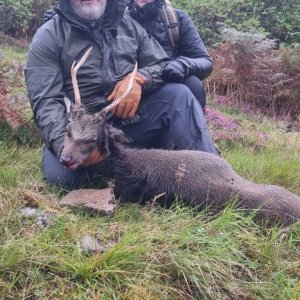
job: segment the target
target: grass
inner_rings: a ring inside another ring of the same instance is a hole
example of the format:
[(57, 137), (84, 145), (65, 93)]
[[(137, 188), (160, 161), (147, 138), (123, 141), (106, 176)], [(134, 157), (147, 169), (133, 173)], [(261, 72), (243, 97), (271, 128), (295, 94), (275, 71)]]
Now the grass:
[[(177, 202), (172, 209), (142, 207), (135, 204), (120, 204), (117, 213), (114, 217), (105, 217), (93, 218), (82, 212), (75, 213), (59, 207), (56, 202), (64, 191), (47, 185), (42, 179), (40, 165), (42, 148), (40, 144), (28, 146), (17, 134), (13, 134), (4, 126), (0, 151), (0, 196), (1, 200), (0, 225), (0, 298), (7, 299), (88, 299), (298, 299), (300, 295), (299, 273), (300, 269), (300, 223), (285, 229), (269, 228), (254, 223), (251, 217), (245, 217), (242, 212), (230, 207), (215, 218), (204, 211), (200, 213)], [(281, 132), (274, 129), (263, 149), (243, 148), (222, 148), (222, 152), (226, 158), (241, 175), (255, 181), (280, 184), (299, 194), (299, 168), (300, 160), (297, 154), (299, 143), (297, 134), (288, 133), (278, 142)], [(42, 230), (33, 220), (23, 220), (18, 211), (28, 203), (30, 197), (36, 199), (41, 209), (56, 213), (55, 222)], [(78, 250), (78, 240), (87, 233), (98, 239), (108, 250), (94, 255), (81, 255)], [(281, 147), (287, 140), (292, 141), (286, 148)]]
[[(42, 230), (33, 222), (25, 223), (17, 213), (19, 205), (1, 220), (0, 230), (1, 234), (0, 261), (1, 295), (6, 299), (21, 299), (29, 296), (40, 299), (139, 299), (240, 299), (240, 297), (272, 299), (291, 299), (284, 295), (290, 295), (296, 299), (297, 293), (297, 267), (299, 270), (299, 236), (300, 228), (296, 225), (284, 231), (274, 228), (270, 229), (262, 228), (252, 222), (250, 217), (246, 218), (239, 212), (230, 207), (215, 219), (177, 204), (171, 210), (147, 209), (131, 204), (119, 206), (118, 212), (115, 217), (105, 218), (91, 218), (83, 214), (76, 214), (58, 209), (58, 214), (54, 224)], [(117, 243), (107, 251), (96, 255), (79, 255), (77, 242), (84, 233), (89, 233), (98, 238), (103, 245), (112, 240)], [(13, 191), (6, 201), (14, 197)]]
[(272, 136), (269, 135), (269, 141), (263, 150), (255, 151), (245, 148), (224, 149), (224, 155), (226, 160), (230, 162), (235, 170), (247, 178), (256, 182), (273, 184), (277, 184), (286, 187), (295, 193), (300, 194), (300, 146), (300, 137), (299, 133), (288, 133), (284, 135), (279, 132), (276, 135), (273, 130)]
[(16, 61), (23, 64), (26, 59), (29, 46), (29, 42), (24, 40), (22, 41), (11, 38), (6, 35), (5, 35), (0, 32), (0, 38), (1, 50), (5, 55), (6, 60), (11, 63), (15, 63), (15, 61)]
[[(102, 299), (139, 300), (184, 299), (300, 299), (300, 222), (288, 228), (267, 227), (254, 223), (251, 216), (245, 216), (231, 205), (217, 216), (211, 216), (208, 211), (199, 212), (176, 201), (170, 210), (157, 207), (143, 207), (136, 204), (119, 203), (116, 215), (109, 217), (92, 217), (81, 211), (75, 213), (59, 206), (57, 202), (65, 192), (46, 183), (42, 180), (41, 163), (42, 144), (36, 135), (27, 130), (12, 132), (6, 125), (0, 125), (0, 299)], [(281, 185), (296, 193), (300, 194), (300, 139), (299, 132), (282, 133), (275, 123), (262, 118), (253, 119), (239, 113), (240, 129), (247, 131), (247, 136), (237, 143), (220, 143), (222, 154), (239, 174), (251, 180)], [(26, 219), (20, 215), (20, 210), (29, 204), (34, 204), (44, 211), (55, 214), (53, 223), (42, 229), (34, 219)], [(78, 242), (87, 233), (98, 239), (102, 250), (96, 254), (79, 253)], [(266, 132), (268, 139), (263, 143), (253, 143), (258, 131)], [(235, 108), (234, 115), (239, 114)], [(228, 110), (223, 113), (234, 113)]]

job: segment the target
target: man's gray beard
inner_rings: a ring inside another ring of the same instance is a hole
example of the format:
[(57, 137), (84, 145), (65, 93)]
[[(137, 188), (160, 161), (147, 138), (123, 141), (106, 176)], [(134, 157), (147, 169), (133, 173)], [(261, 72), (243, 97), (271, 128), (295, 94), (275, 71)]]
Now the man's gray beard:
[(100, 19), (100, 17), (104, 14), (107, 3), (107, 0), (99, 0), (98, 2), (93, 5), (86, 5), (81, 3), (77, 4), (78, 3), (75, 4), (72, 0), (71, 3), (72, 7), (76, 15), (85, 20), (93, 21), (96, 20)]

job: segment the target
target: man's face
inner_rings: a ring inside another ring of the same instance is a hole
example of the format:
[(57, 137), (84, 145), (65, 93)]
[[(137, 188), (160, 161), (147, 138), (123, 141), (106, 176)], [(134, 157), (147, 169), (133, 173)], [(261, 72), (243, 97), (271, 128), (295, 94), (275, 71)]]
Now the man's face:
[(146, 4), (154, 2), (156, 0), (134, 0), (135, 4), (136, 4), (141, 7), (142, 7)]
[(76, 15), (85, 20), (87, 20), (91, 21), (99, 19), (104, 13), (106, 7), (107, 1), (108, 0), (70, 0), (71, 5)]

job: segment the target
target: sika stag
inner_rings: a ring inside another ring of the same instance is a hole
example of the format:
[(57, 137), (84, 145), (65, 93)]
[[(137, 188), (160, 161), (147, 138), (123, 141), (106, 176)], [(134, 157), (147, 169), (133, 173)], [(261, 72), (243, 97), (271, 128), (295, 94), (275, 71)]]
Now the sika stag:
[(253, 183), (240, 177), (225, 160), (212, 154), (203, 152), (186, 150), (172, 151), (153, 149), (135, 149), (124, 146), (128, 139), (121, 130), (115, 128), (106, 123), (105, 115), (115, 105), (124, 99), (132, 87), (137, 67), (133, 71), (129, 86), (126, 92), (109, 106), (99, 113), (92, 115), (88, 115), (80, 104), (79, 90), (76, 81), (76, 72), (83, 62), (81, 61), (76, 68), (72, 68), (72, 73), (76, 98), (75, 105), (70, 108), (69, 121), (66, 132), (64, 148), (61, 157), (61, 163), (67, 168), (73, 170), (79, 167), (85, 167), (91, 165), (98, 165), (100, 173), (109, 178), (114, 178), (115, 194), (125, 200), (136, 201), (145, 201), (160, 197), (162, 201), (170, 203), (178, 196), (183, 202), (201, 207), (208, 207), (218, 211), (225, 207), (234, 198), (238, 207), (242, 207), (247, 211), (257, 210), (256, 217), (265, 220), (272, 224), (278, 222), (285, 225), (291, 224), (300, 219), (300, 197), (279, 186)]

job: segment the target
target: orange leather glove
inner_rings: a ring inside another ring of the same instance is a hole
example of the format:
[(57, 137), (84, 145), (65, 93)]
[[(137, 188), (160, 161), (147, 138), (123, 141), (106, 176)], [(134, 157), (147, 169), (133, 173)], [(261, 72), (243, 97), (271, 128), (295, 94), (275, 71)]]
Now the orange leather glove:
[[(117, 105), (112, 109), (112, 113), (116, 115), (117, 117), (122, 118), (129, 118), (134, 117), (139, 105), (141, 97), (142, 92), (142, 88), (146, 82), (146, 78), (143, 76), (137, 73), (135, 77), (135, 81), (132, 89), (128, 96), (122, 100), (122, 102)], [(130, 77), (132, 76), (130, 72), (126, 77), (117, 84), (112, 92), (107, 99), (109, 101), (114, 101), (123, 94), (126, 90), (129, 84)]]

